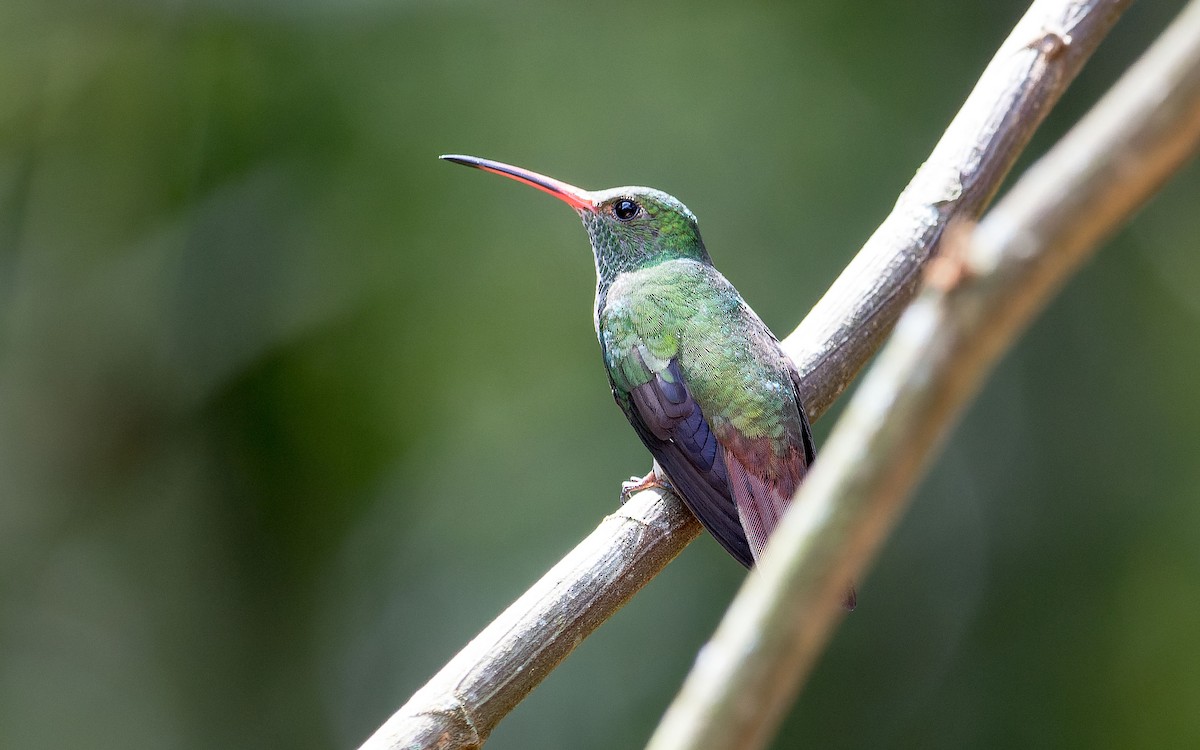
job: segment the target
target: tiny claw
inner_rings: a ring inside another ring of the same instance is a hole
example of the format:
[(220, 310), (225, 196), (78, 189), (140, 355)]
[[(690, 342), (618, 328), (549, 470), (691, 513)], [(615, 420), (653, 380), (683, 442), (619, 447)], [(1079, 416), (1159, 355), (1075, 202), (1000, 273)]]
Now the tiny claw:
[(620, 497), (620, 502), (623, 506), (632, 495), (645, 490), (657, 487), (667, 490), (672, 490), (671, 486), (666, 480), (661, 478), (653, 470), (643, 477), (633, 476), (628, 480), (622, 483)]
[(857, 605), (857, 596), (855, 588), (852, 585), (848, 590), (843, 600), (843, 606), (846, 611), (854, 611)]

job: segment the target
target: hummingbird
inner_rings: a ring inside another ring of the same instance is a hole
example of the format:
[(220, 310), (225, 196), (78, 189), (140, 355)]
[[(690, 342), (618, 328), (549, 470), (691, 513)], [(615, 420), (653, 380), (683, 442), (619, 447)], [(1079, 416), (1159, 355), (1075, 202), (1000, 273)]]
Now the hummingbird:
[(815, 458), (814, 441), (799, 389), (799, 373), (773, 333), (713, 264), (699, 232), (696, 216), (679, 200), (657, 189), (631, 186), (589, 191), (513, 165), (467, 155), (442, 155), (442, 159), (511, 178), (563, 200), (581, 216), (592, 247), (597, 276), (594, 323), (613, 397), (655, 461), (651, 473), (624, 483), (622, 497), (654, 485), (672, 489), (726, 551), (746, 567), (752, 567)]

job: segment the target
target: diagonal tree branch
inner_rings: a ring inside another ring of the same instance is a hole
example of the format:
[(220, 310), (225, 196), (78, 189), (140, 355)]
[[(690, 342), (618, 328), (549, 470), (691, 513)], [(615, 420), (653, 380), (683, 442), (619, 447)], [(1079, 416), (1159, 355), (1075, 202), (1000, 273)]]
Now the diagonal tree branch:
[(925, 290), (899, 321), (895, 334), (847, 407), (791, 511), (774, 534), (758, 571), (749, 577), (649, 744), (650, 750), (751, 750), (765, 745), (837, 623), (843, 582), (858, 579), (894, 523), (929, 459), (995, 362), (1066, 279), (1175, 172), (1200, 148), (1200, 0), (1193, 0), (1170, 28), (1088, 115), (1016, 184), (1010, 193), (969, 233), (964, 229), (929, 273)]
[[(990, 63), (967, 102), (898, 201), (896, 207), (803, 323), (783, 344), (802, 371), (805, 403), (814, 419), (822, 414), (876, 349), (916, 290), (917, 275), (949, 221), (977, 218), (1044, 117), (1131, 0), (1036, 0)], [(585, 637), (633, 596), (699, 533), (699, 524), (673, 495), (653, 490), (634, 496), (474, 639), (364, 743), (363, 750), (480, 747), (497, 723)]]
[(803, 401), (814, 419), (823, 413), (880, 345), (916, 291), (920, 270), (950, 221), (979, 217), (1040, 123), (1131, 1), (1036, 0), (1007, 37), (931, 154), (897, 200), (896, 206), (797, 329), (782, 344), (796, 363), (802, 377)]

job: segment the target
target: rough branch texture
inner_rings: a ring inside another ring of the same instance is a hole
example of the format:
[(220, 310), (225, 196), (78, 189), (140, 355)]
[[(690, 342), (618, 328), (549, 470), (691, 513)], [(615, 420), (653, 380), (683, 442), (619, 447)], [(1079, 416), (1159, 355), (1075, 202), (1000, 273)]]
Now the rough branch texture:
[(585, 637), (643, 586), (701, 531), (698, 521), (674, 496), (655, 489), (638, 494), (611, 516), (474, 639), (363, 745), (363, 749), (402, 748), (480, 748), (492, 728)]
[(813, 418), (823, 413), (880, 345), (915, 292), (920, 272), (950, 219), (977, 219), (1044, 117), (1131, 0), (1084, 1), (1038, 0), (1014, 27), (928, 159), (898, 199), (894, 209), (796, 330), (782, 343), (803, 377), (803, 400)]
[(848, 406), (790, 512), (773, 537), (757, 572), (750, 576), (651, 741), (649, 750), (750, 750), (765, 746), (840, 615), (838, 602), (844, 581), (859, 578), (892, 526), (929, 458), (992, 366), (1037, 311), (1104, 238), (1130, 217), (1200, 146), (1200, 0), (1194, 0), (1170, 29), (1083, 121), (1035, 165), (967, 239), (939, 259), (924, 293), (903, 315), (893, 337)]
[[(895, 209), (801, 326), (783, 343), (804, 374), (805, 400), (814, 419), (823, 412), (876, 349), (915, 290), (918, 271), (949, 221), (977, 217), (1038, 125), (1130, 0), (1037, 0), (991, 62), (964, 107), (896, 204)], [(578, 644), (654, 576), (699, 533), (699, 525), (674, 496), (650, 492), (637, 494), (478, 636), (405, 704), (362, 746), (364, 750), (403, 748), (470, 748), (480, 746), (497, 723)], [(1057, 43), (1068, 34), (1071, 44)]]

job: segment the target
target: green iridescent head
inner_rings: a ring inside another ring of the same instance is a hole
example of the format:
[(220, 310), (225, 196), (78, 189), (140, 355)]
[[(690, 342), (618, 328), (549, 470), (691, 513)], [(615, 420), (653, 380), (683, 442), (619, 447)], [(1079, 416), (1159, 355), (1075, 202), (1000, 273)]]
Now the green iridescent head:
[(446, 155), (443, 159), (509, 177), (555, 196), (572, 206), (582, 218), (592, 244), (601, 285), (606, 286), (620, 273), (679, 258), (710, 262), (698, 230), (696, 218), (684, 204), (662, 191), (644, 187), (622, 187), (599, 191), (587, 191), (549, 177), (514, 166), (472, 156)]
[(704, 262), (710, 262), (697, 226), (696, 218), (688, 208), (674, 197), (655, 189), (643, 187), (623, 187), (590, 193), (594, 200), (592, 209), (577, 209), (587, 230), (595, 254), (598, 271), (602, 279), (610, 280), (618, 273), (678, 258), (688, 258)]

